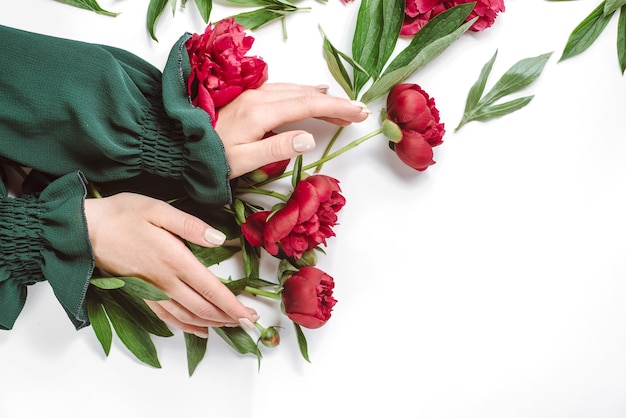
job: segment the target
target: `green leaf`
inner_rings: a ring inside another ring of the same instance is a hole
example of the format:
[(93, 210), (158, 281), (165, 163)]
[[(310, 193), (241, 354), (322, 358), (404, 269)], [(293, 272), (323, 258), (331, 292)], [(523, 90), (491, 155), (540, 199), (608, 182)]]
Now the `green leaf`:
[[(516, 92), (526, 87), (538, 78), (542, 72), (544, 67), (552, 53), (546, 53), (536, 57), (523, 59), (519, 61), (508, 70), (505, 73), (485, 96), (476, 102), (468, 99), (467, 103), (474, 103), (474, 106), (466, 107), (464, 114), (460, 123), (455, 129), (456, 132), (465, 124), (473, 120), (485, 120), (510, 113), (523, 107), (529, 103), (533, 96), (521, 98), (499, 105), (493, 105), (496, 101), (505, 96)], [(495, 56), (484, 66), (479, 78), (472, 88), (478, 84), (484, 84), (489, 74)], [(473, 94), (470, 89), (470, 94)]]
[(623, 75), (626, 70), (626, 5), (621, 7), (618, 22), (617, 51), (618, 59), (620, 67)]
[(127, 313), (116, 301), (110, 298), (105, 298), (103, 301), (106, 312), (117, 335), (130, 352), (139, 360), (146, 364), (156, 368), (161, 367), (155, 346), (148, 332), (136, 322), (134, 318)]
[(503, 75), (483, 98), (480, 102), (483, 106), (492, 104), (499, 99), (505, 96), (520, 90), (526, 87), (536, 80), (541, 74), (546, 64), (552, 53), (547, 53), (535, 57), (522, 59), (515, 64), (508, 70)]
[(599, 36), (605, 28), (612, 17), (612, 13), (608, 15), (604, 15), (604, 7), (605, 3), (604, 1), (591, 12), (573, 31), (569, 37), (559, 62), (579, 54), (588, 49)]
[(291, 182), (293, 188), (295, 188), (302, 178), (302, 173), (303, 159), (302, 155), (298, 155), (295, 160), (294, 163), (294, 167), (292, 171)]
[(122, 287), (126, 284), (122, 279), (118, 278), (109, 277), (105, 278), (92, 278), (89, 283), (98, 288), (106, 290), (117, 289)]
[(498, 51), (496, 51), (492, 57), (483, 67), (480, 74), (478, 79), (475, 83), (470, 89), (466, 102), (465, 111), (466, 112), (475, 107), (479, 101), (484, 91), (487, 81), (492, 69), (494, 63), (497, 56)]
[(240, 354), (254, 354), (260, 359), (262, 355), (256, 343), (245, 330), (240, 327), (214, 327), (213, 329), (223, 340)]
[(208, 24), (210, 17), (210, 16), (212, 9), (212, 0), (195, 0), (195, 2), (202, 18), (205, 24)]
[(202, 338), (195, 335), (194, 334), (184, 333), (184, 337), (186, 348), (188, 371), (189, 376), (192, 376), (199, 363), (201, 362), (205, 355), (207, 347), (208, 339)]
[[(398, 54), (398, 56), (390, 63), (385, 72), (389, 73), (406, 66), (410, 64), (420, 52), (430, 44), (437, 40), (445, 37), (456, 32), (465, 21), (473, 9), (475, 3), (467, 3), (453, 7), (429, 20), (413, 38), (408, 46)], [(426, 61), (427, 62), (434, 58), (434, 56)]]
[(233, 16), (235, 18), (236, 22), (250, 30), (255, 30), (275, 20), (283, 18), (286, 14), (300, 10), (295, 8), (291, 9), (282, 9), (278, 10), (273, 7), (266, 7), (251, 11), (237, 14)]
[(241, 248), (236, 246), (203, 247), (189, 242), (187, 244), (195, 256), (204, 266), (209, 267), (217, 264), (228, 259), (241, 250)]
[(96, 12), (96, 13), (108, 16), (114, 17), (118, 15), (119, 13), (112, 12), (105, 10), (99, 5), (97, 1), (91, 0), (56, 0), (56, 1), (76, 7)]
[(258, 6), (266, 6), (271, 4), (264, 0), (227, 0), (228, 3), (233, 3), (238, 5), (251, 7)]
[(350, 99), (355, 99), (356, 97), (350, 77), (341, 59), (345, 55), (335, 48), (328, 39), (320, 26), (323, 37), (323, 54), (328, 68), (332, 76), (343, 89)]
[(148, 307), (144, 300), (130, 294), (124, 292), (122, 287), (122, 291), (112, 291), (109, 295), (128, 315), (134, 319), (138, 326), (142, 327), (146, 331), (151, 334), (162, 337), (171, 337), (173, 334), (166, 324)]
[(159, 17), (162, 13), (166, 6), (169, 0), (150, 0), (147, 13), (147, 28), (149, 33), (153, 40), (159, 42), (155, 34), (155, 30), (156, 22)]
[(238, 295), (244, 291), (248, 283), (248, 279), (244, 278), (243, 279), (222, 281), (222, 282), (233, 294)]
[(362, 0), (359, 9), (352, 44), (352, 58), (365, 69), (366, 73), (355, 71), (354, 76), (354, 86), (356, 96), (370, 77), (377, 79), (394, 50), (398, 39), (404, 16), (405, 0)]
[(381, 96), (388, 93), (393, 86), (400, 83), (425, 66), (426, 64), (439, 55), (449, 46), (471, 27), (475, 19), (462, 25), (455, 31), (429, 43), (420, 50), (407, 65), (401, 67), (390, 71), (387, 68), (379, 80), (375, 81), (362, 97), (362, 101), (367, 104)]
[(494, 105), (484, 108), (479, 111), (474, 115), (473, 120), (482, 121), (506, 115), (520, 109), (528, 104), (532, 100), (534, 96), (527, 96), (519, 98), (500, 104)]
[(259, 250), (254, 247), (242, 236), (240, 239), (241, 243), (242, 259), (244, 263), (244, 270), (246, 278), (255, 278), (259, 277), (259, 273), (260, 255)]
[(91, 324), (92, 328), (104, 351), (106, 356), (109, 355), (112, 342), (112, 333), (111, 326), (108, 319), (102, 304), (100, 300), (98, 300), (94, 297), (88, 297), (86, 301), (88, 317)]
[(297, 339), (301, 355), (306, 361), (310, 363), (311, 362), (309, 358), (308, 351), (308, 347), (306, 338), (302, 330), (300, 325), (294, 322), (293, 322), (297, 337)]
[(609, 16), (610, 15), (614, 12), (619, 9), (623, 6), (626, 5), (626, 0), (606, 0), (604, 5), (603, 12), (605, 16)]
[(171, 299), (166, 293), (144, 280), (136, 277), (117, 277), (125, 283), (121, 290), (129, 294), (139, 298), (154, 301), (162, 301)]

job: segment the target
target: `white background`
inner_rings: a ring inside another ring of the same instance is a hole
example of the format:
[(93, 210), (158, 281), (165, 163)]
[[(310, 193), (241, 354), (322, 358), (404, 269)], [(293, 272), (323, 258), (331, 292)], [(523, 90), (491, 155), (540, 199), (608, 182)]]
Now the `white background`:
[[(13, 330), (0, 333), (0, 418), (42, 417), (53, 418), (89, 417), (205, 416), (227, 418), (376, 416), (434, 418), (606, 418), (626, 416), (626, 146), (624, 135), (625, 83), (616, 59), (616, 15), (598, 41), (579, 57), (557, 62), (571, 30), (595, 8), (598, 1), (552, 2), (541, 0), (506, 0), (506, 10), (487, 31), (467, 34), (411, 79), (434, 96), (447, 130), (443, 144), (435, 149), (436, 164), (421, 174), (403, 166), (379, 136), (326, 165), (323, 172), (339, 179), (348, 202), (319, 267), (335, 277), (337, 305), (329, 322), (322, 329), (306, 331), (312, 364), (300, 359), (291, 325), (277, 314), (274, 305), (249, 302), (261, 312), (264, 325), (285, 325), (280, 347), (265, 351), (260, 372), (255, 357), (237, 355), (212, 333), (207, 355), (191, 379), (187, 374), (183, 335), (156, 341), (163, 369), (153, 369), (138, 362), (115, 339), (110, 356), (106, 359), (90, 327), (76, 333), (45, 282), (32, 287), (24, 310)], [(123, 12), (114, 19), (47, 0), (2, 1), (0, 24), (128, 49), (162, 69), (171, 46), (183, 32), (200, 32), (205, 29), (192, 1), (173, 17), (168, 9), (157, 25), (158, 44), (150, 39), (144, 25), (148, 0), (100, 1), (105, 9)], [(330, 76), (322, 57), (319, 24), (337, 47), (348, 52), (358, 5), (332, 0), (325, 4), (304, 0), (313, 9), (287, 18), (288, 41), (283, 41), (279, 22), (256, 31), (253, 52), (269, 62), (270, 80), (331, 85), (330, 93), (341, 96), (343, 92)], [(554, 51), (541, 77), (523, 93), (536, 95), (530, 105), (514, 114), (484, 123), (472, 122), (455, 133), (468, 90), (497, 48), (499, 52), (488, 87), (517, 60)], [(348, 128), (342, 137), (344, 142), (377, 129), (382, 100), (370, 105), (374, 113), (367, 122)], [(334, 131), (322, 123), (305, 124), (317, 137), (319, 154)], [(216, 4), (212, 21), (241, 10)], [(46, 77), (45, 68), (31, 69), (33, 77)], [(238, 267), (226, 265), (220, 266), (225, 275)]]

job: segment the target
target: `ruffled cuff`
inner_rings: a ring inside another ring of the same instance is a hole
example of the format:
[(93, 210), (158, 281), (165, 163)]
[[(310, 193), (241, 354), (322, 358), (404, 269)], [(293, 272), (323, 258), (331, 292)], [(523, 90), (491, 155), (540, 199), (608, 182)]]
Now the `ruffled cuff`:
[[(225, 154), (223, 143), (213, 128), (209, 115), (203, 110), (193, 105), (187, 92), (187, 84), (191, 70), (188, 54), (184, 43), (192, 36), (186, 32), (172, 48), (163, 72), (162, 81), (162, 94), (163, 108), (169, 119), (175, 121), (176, 127), (168, 133), (169, 137), (167, 142), (155, 141), (144, 141), (149, 152), (142, 151), (142, 160), (163, 158), (163, 162), (169, 161), (169, 168), (177, 171), (182, 168), (182, 176), (187, 193), (196, 201), (209, 204), (222, 204), (231, 202), (231, 192), (229, 180), (230, 170)], [(160, 143), (175, 143), (173, 149), (158, 149)], [(183, 134), (179, 138), (174, 132), (178, 130)], [(181, 152), (177, 158), (173, 153)], [(163, 167), (164, 163), (158, 163), (157, 166)], [(178, 168), (176, 164), (183, 164)]]
[(0, 262), (0, 327), (7, 329), (12, 328), (26, 300), (27, 286), (47, 279), (60, 303), (77, 329), (81, 328), (89, 324), (84, 301), (94, 265), (93, 253), (89, 239), (84, 211), (84, 199), (86, 195), (86, 181), (81, 173), (75, 172), (62, 177), (50, 184), (39, 196), (27, 195), (12, 199), (6, 199), (0, 207), (0, 242), (2, 258)]

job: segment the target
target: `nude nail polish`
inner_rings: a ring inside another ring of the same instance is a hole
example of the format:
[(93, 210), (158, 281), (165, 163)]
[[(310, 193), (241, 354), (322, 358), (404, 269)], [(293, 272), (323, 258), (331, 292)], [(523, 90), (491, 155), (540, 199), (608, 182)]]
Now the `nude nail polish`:
[(240, 317), (239, 322), (242, 328), (245, 328), (249, 330), (254, 330), (255, 328), (254, 324), (247, 318), (241, 318)]
[(224, 243), (226, 236), (220, 231), (216, 230), (212, 228), (207, 228), (204, 232), (204, 239), (209, 243), (215, 245), (221, 245)]
[(371, 114), (371, 110), (363, 103), (359, 101), (353, 100), (351, 100), (350, 103), (353, 104), (353, 105), (361, 108), (363, 113), (366, 113)]
[(300, 153), (308, 151), (315, 148), (315, 141), (312, 135), (307, 133), (306, 133), (295, 136), (293, 139), (292, 144), (293, 148), (295, 151)]
[(208, 332), (196, 330), (195, 332), (194, 330), (194, 335), (195, 335), (200, 338), (207, 339), (209, 338)]

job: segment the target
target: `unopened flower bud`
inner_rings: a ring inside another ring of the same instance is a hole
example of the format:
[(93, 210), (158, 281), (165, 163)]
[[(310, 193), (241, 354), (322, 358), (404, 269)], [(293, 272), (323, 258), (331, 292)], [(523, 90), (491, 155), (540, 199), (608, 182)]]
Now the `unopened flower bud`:
[(267, 164), (245, 175), (246, 180), (252, 183), (259, 183), (271, 178), (277, 177), (283, 174), (290, 163), (290, 159), (286, 159), (276, 162)]
[(261, 333), (260, 340), (263, 345), (267, 347), (276, 347), (280, 342), (280, 336), (278, 332), (275, 327), (269, 327), (264, 329)]

